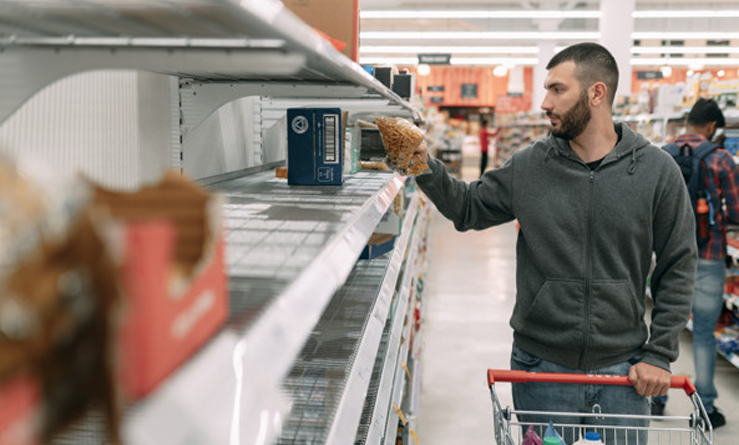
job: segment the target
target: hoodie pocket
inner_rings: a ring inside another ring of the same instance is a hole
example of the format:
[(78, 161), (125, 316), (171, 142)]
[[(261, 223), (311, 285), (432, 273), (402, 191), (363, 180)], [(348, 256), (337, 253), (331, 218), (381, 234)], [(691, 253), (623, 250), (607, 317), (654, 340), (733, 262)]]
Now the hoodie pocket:
[(589, 329), (591, 338), (591, 345), (594, 347), (613, 350), (626, 350), (640, 347), (646, 339), (646, 326), (643, 311), (638, 303), (636, 293), (628, 280), (607, 281), (593, 282), (590, 309)]
[(571, 349), (577, 348), (582, 340), (582, 325), (584, 290), (584, 285), (581, 281), (547, 280), (542, 286), (528, 305), (524, 298), (518, 301), (519, 305), (514, 312), (511, 322), (513, 328), (519, 333), (544, 345), (550, 345), (558, 348)]

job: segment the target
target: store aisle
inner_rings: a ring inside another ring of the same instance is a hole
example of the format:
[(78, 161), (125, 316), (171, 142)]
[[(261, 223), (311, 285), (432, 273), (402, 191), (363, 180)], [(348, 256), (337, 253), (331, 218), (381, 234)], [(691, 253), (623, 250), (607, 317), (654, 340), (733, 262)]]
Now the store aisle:
[[(418, 424), (419, 443), (426, 445), (483, 445), (494, 444), (492, 429), (492, 409), (485, 378), (486, 368), (508, 369), (512, 334), (508, 321), (512, 309), (515, 292), (515, 250), (516, 228), (513, 223), (479, 232), (458, 233), (438, 212), (434, 212), (431, 223), (431, 240), (427, 282), (421, 402)], [(720, 395), (716, 405), (726, 414), (727, 426), (716, 430), (714, 445), (734, 445), (739, 443), (739, 370), (720, 357), (718, 362), (716, 381)], [(681, 356), (673, 366), (673, 373), (693, 375), (691, 336), (686, 330), (681, 337)], [(673, 391), (665, 414), (682, 415), (687, 414), (688, 402), (683, 393)], [(479, 174), (475, 159), (465, 159), (462, 175), (467, 181)], [(512, 405), (509, 384), (500, 384), (499, 393), (505, 404)]]

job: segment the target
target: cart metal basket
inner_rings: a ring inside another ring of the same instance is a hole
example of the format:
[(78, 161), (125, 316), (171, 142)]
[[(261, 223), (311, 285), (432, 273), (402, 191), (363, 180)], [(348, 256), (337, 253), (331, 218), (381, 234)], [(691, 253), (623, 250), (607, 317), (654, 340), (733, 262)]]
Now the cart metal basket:
[[(713, 445), (713, 432), (704, 407), (693, 384), (686, 376), (672, 376), (671, 389), (683, 389), (692, 402), (692, 412), (685, 416), (661, 416), (610, 414), (600, 412), (599, 406), (594, 406), (591, 413), (574, 413), (539, 411), (524, 411), (502, 407), (495, 389), (495, 382), (543, 382), (600, 385), (620, 385), (625, 386), (631, 384), (626, 376), (574, 374), (538, 373), (522, 371), (496, 370), (488, 369), (487, 376), (493, 407), (493, 425), (497, 445), (521, 445), (527, 428), (532, 425), (541, 439), (550, 423), (520, 422), (519, 417), (528, 415), (549, 417), (558, 433), (563, 437), (578, 439), (590, 431), (598, 431), (606, 445), (636, 445), (640, 443), (651, 445)], [(647, 420), (646, 426), (608, 425), (617, 419)], [(583, 423), (579, 424), (567, 423), (561, 419), (575, 417), (588, 420), (587, 424)]]

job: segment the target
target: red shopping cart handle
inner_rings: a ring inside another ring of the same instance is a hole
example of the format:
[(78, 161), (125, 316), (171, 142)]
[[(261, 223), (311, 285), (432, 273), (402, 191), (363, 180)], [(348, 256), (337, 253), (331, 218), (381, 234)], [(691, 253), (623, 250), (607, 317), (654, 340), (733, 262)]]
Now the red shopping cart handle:
[[(488, 369), (488, 386), (494, 385), (496, 381), (503, 382), (539, 382), (562, 383), (585, 384), (616, 385), (629, 386), (631, 383), (627, 376), (602, 375), (582, 374), (550, 373), (540, 373), (523, 371), (501, 370)], [(688, 377), (682, 376), (672, 376), (670, 388), (683, 389), (689, 397), (696, 392), (695, 387)]]

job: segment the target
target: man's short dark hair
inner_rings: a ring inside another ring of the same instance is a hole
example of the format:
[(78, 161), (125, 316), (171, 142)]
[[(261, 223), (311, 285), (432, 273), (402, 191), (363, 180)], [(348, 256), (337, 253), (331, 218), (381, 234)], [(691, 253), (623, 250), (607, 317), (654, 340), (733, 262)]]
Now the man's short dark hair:
[(597, 82), (603, 82), (607, 88), (607, 98), (611, 106), (614, 102), (615, 96), (618, 84), (619, 74), (618, 66), (612, 54), (604, 47), (596, 43), (580, 43), (568, 47), (556, 54), (549, 62), (545, 69), (549, 70), (565, 62), (570, 61), (575, 62), (575, 76), (583, 89), (587, 89)]
[(716, 122), (716, 127), (720, 128), (726, 125), (724, 115), (718, 104), (712, 99), (700, 98), (694, 105), (688, 115), (687, 121), (688, 125), (701, 126), (705, 125), (711, 122)]

